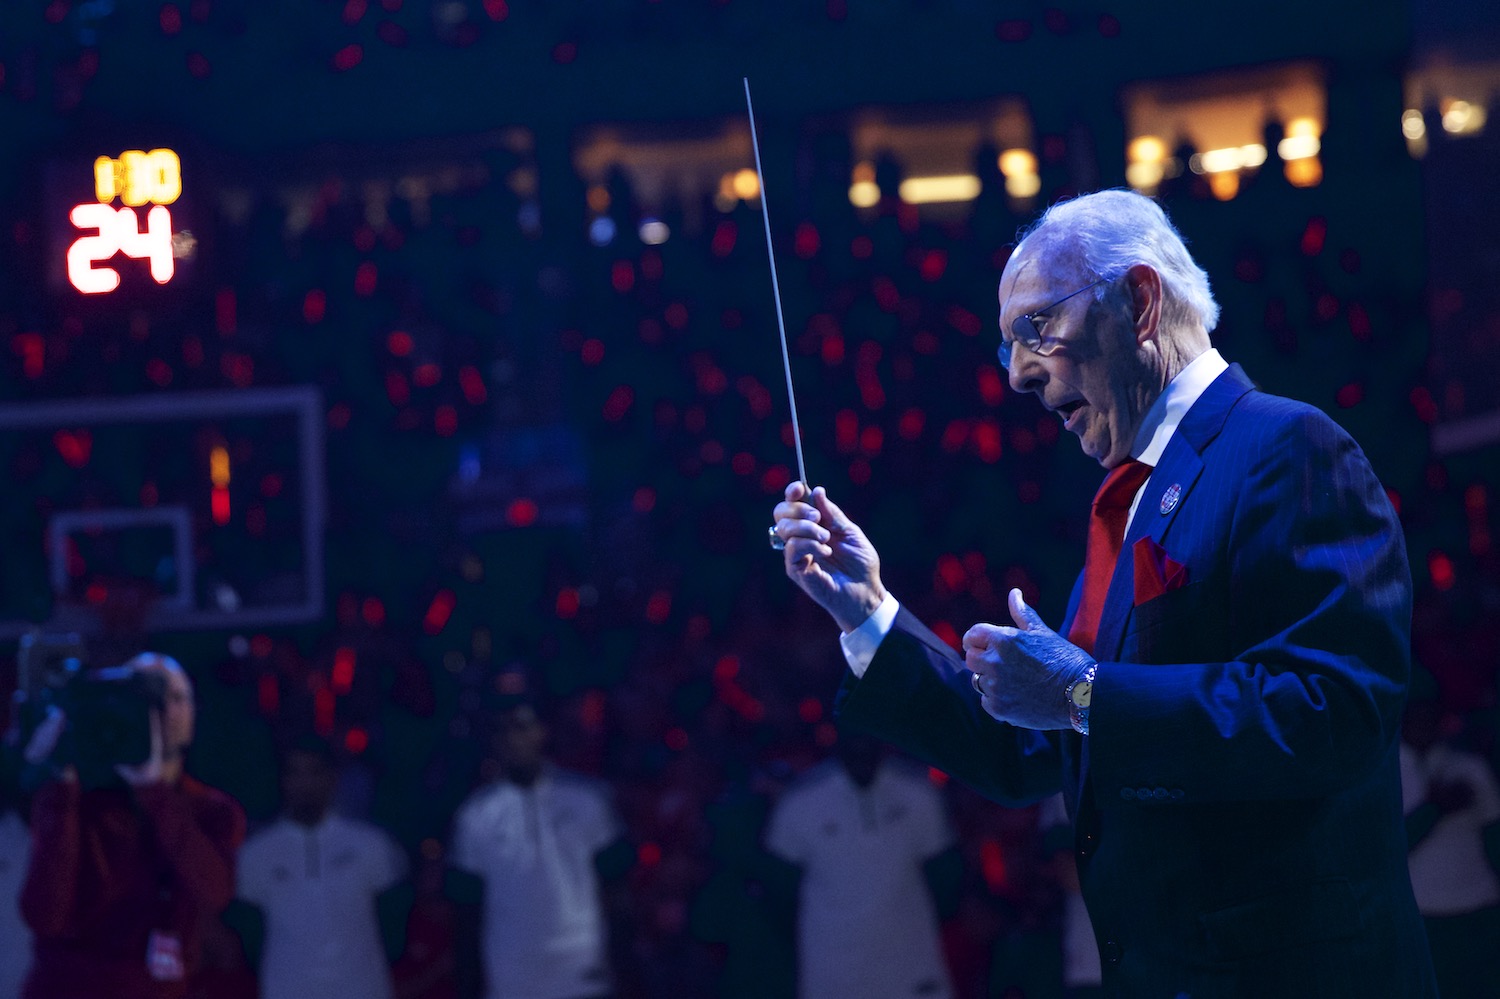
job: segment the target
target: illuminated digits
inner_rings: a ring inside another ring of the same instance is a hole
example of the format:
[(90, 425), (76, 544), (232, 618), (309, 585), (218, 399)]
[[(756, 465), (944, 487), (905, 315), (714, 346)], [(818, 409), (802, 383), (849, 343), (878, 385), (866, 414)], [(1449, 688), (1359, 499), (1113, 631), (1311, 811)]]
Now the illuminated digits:
[(95, 294), (113, 291), (120, 283), (120, 274), (114, 268), (93, 266), (97, 262), (106, 260), (118, 253), (148, 261), (153, 279), (159, 284), (166, 284), (176, 271), (172, 251), (172, 224), (169, 210), (159, 204), (148, 212), (145, 231), (139, 228), (139, 218), (133, 208), (114, 209), (108, 205), (94, 203), (76, 206), (70, 214), (70, 220), (80, 229), (97, 229), (97, 235), (85, 235), (74, 242), (67, 251), (68, 280), (82, 293)]
[(109, 204), (119, 195), (121, 184), (120, 164), (110, 157), (100, 156), (94, 161), (94, 170), (96, 197), (100, 203)]
[[(182, 192), (180, 157), (174, 150), (159, 147), (150, 151), (126, 150), (117, 158), (97, 157), (93, 165), (97, 203), (75, 206), (68, 217), (79, 230), (96, 230), (75, 240), (67, 251), (67, 274), (74, 287), (87, 295), (111, 292), (122, 282), (118, 270), (100, 265), (118, 253), (148, 261), (152, 277), (159, 285), (168, 283), (175, 273), (172, 239), (172, 220), (166, 206), (178, 200)], [(135, 208), (154, 203), (147, 216), (144, 232)], [(116, 210), (111, 203), (118, 197), (126, 207)]]
[(175, 202), (181, 194), (182, 188), (179, 156), (172, 150), (163, 148), (151, 150), (147, 155), (149, 181), (152, 189), (152, 194), (149, 199), (158, 205), (169, 205)]
[(125, 150), (117, 160), (101, 156), (94, 161), (95, 194), (101, 203), (110, 203), (118, 196), (127, 207), (137, 207), (150, 203), (169, 206), (179, 198), (182, 192), (180, 158), (172, 149), (160, 148), (149, 151)]
[(80, 229), (96, 229), (97, 234), (80, 237), (69, 248), (67, 254), (68, 277), (73, 286), (85, 294), (98, 294), (113, 291), (120, 283), (120, 275), (115, 269), (104, 267), (94, 268), (92, 263), (112, 257), (117, 249), (114, 238), (115, 210), (108, 204), (93, 203), (78, 205), (70, 211), (70, 221)]
[(172, 240), (172, 223), (169, 211), (164, 205), (155, 205), (148, 214), (146, 232), (137, 231), (135, 213), (122, 211), (116, 216), (123, 224), (122, 232), (131, 233), (131, 243), (122, 243), (122, 247), (128, 256), (148, 259), (153, 279), (159, 284), (166, 284), (173, 276), (175, 269)]
[(150, 165), (148, 155), (140, 150), (127, 150), (120, 155), (125, 180), (120, 194), (122, 202), (129, 207), (136, 207), (148, 203), (154, 191), (150, 176)]

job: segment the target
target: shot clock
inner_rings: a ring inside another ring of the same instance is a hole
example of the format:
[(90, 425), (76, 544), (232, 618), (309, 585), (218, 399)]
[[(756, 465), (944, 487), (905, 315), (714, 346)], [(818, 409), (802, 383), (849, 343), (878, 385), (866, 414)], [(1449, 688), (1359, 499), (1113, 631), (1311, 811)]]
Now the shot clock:
[(96, 156), (91, 164), (72, 158), (53, 163), (49, 173), (49, 211), (55, 215), (48, 227), (53, 233), (49, 274), (54, 290), (98, 298), (117, 296), (134, 299), (154, 288), (183, 284), (185, 266), (197, 252), (197, 241), (188, 225), (181, 157), (172, 148), (130, 149)]

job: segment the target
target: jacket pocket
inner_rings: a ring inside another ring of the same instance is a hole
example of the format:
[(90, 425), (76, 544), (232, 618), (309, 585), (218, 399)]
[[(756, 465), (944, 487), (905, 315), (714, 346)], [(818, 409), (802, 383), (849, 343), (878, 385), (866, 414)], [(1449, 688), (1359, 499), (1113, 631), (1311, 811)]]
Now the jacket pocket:
[(1207, 593), (1204, 582), (1199, 581), (1167, 592), (1132, 609), (1122, 640), (1121, 659), (1128, 661), (1150, 663), (1205, 661), (1209, 658), (1204, 654), (1203, 603)]
[(1195, 581), (1173, 590), (1169, 590), (1133, 608), (1127, 632), (1134, 633), (1154, 627), (1177, 615), (1190, 612), (1203, 594), (1203, 582)]

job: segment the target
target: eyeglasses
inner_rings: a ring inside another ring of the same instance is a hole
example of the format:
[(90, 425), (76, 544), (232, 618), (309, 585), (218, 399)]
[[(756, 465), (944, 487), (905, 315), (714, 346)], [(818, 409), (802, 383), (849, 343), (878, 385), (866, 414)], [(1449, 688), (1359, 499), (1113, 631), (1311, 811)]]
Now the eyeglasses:
[(1020, 343), (1033, 353), (1042, 356), (1050, 356), (1064, 341), (1044, 337), (1036, 322), (1039, 317), (1072, 298), (1110, 279), (1101, 278), (1044, 307), (1017, 317), (1012, 323), (1013, 340), (1002, 339), (998, 349), (998, 359), (1003, 369), (1010, 370), (1013, 348), (1016, 343)]

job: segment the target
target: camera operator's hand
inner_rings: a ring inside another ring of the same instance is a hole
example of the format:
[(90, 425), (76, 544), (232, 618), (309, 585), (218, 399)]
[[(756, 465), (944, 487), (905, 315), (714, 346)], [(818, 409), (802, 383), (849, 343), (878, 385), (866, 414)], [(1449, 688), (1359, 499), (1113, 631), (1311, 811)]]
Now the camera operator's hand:
[(140, 787), (163, 782), (165, 776), (162, 728), (160, 712), (153, 710), (150, 714), (151, 749), (149, 758), (140, 764), (128, 764), (120, 763), (115, 765), (116, 772), (132, 787)]
[[(34, 730), (23, 751), (23, 756), (26, 763), (32, 766), (44, 766), (50, 761), (67, 729), (68, 721), (65, 712), (55, 706), (50, 706), (44, 719)], [(59, 775), (64, 781), (77, 782), (77, 769), (71, 765), (60, 768)]]

